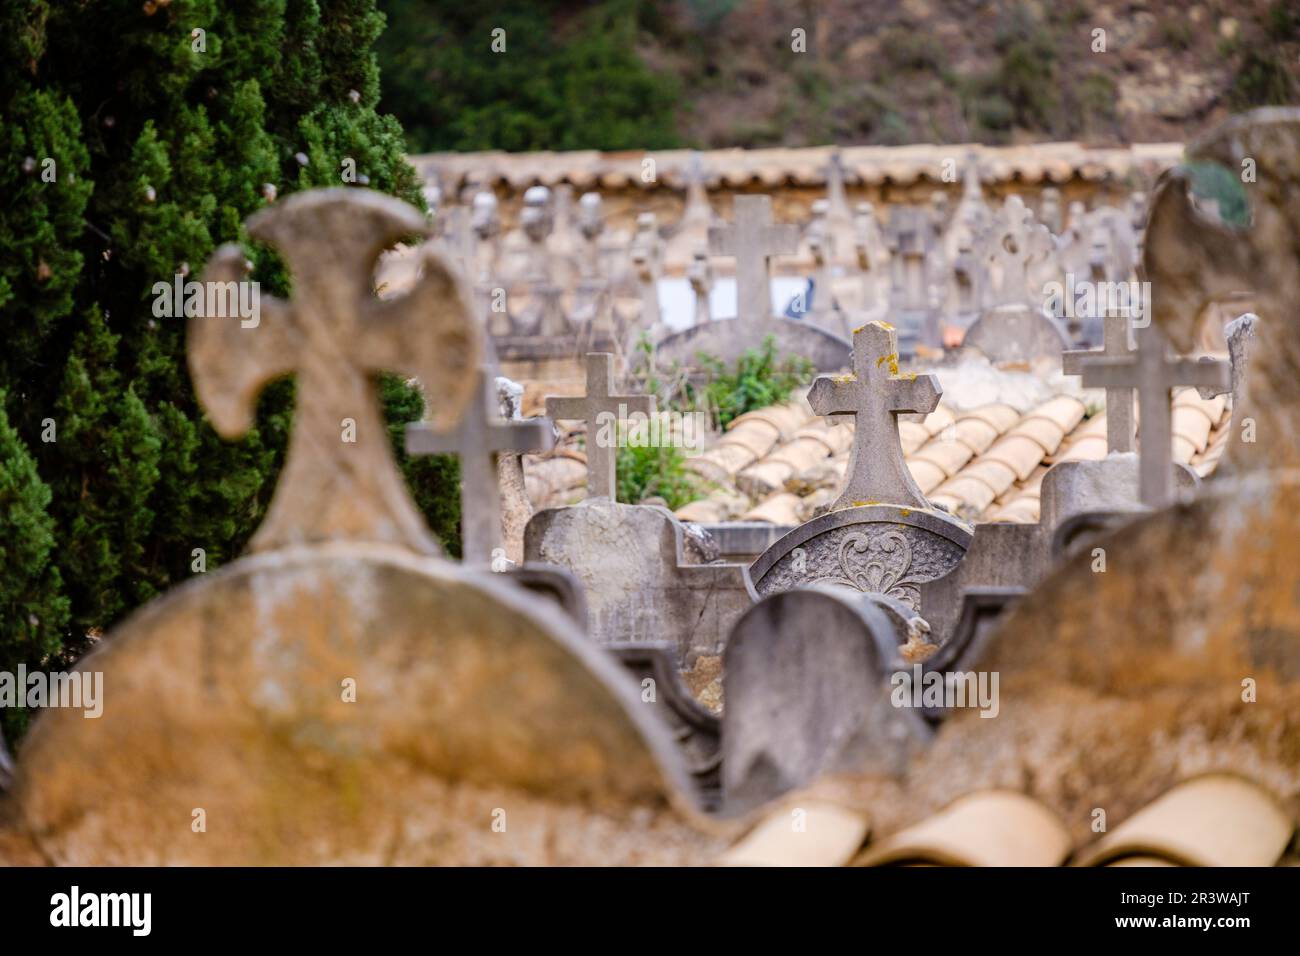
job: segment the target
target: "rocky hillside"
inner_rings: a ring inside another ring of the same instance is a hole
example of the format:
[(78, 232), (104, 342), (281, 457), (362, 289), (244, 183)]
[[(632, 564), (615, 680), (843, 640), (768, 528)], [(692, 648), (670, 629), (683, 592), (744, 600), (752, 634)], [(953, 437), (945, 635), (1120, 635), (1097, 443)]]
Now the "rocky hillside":
[(469, 7), (456, 0), (380, 0), (389, 22), (379, 46), (384, 96), (381, 106), (402, 120), (412, 151), (663, 148), (977, 141), (992, 144), (1069, 138), (1100, 144), (1186, 139), (1236, 109), (1300, 101), (1300, 0), (1152, 0), (1148, 2), (1077, 0), (485, 0)]
[(1001, 142), (1050, 138), (1103, 142), (1184, 139), (1237, 108), (1300, 100), (1300, 5), (1293, 0), (1210, 0), (1206, 2), (978, 2), (971, 0), (829, 0), (801, 3), (778, 0), (695, 0), (674, 5), (645, 32), (642, 56), (656, 68), (680, 77), (684, 94), (678, 113), (682, 139), (705, 146), (795, 144), (826, 142), (891, 144), (964, 141)]

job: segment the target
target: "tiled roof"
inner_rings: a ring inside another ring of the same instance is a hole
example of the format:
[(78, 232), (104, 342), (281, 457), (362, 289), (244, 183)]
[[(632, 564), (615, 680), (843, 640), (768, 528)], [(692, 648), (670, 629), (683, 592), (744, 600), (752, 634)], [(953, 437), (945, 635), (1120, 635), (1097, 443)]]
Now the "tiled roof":
[[(1107, 451), (1104, 391), (1079, 389), (1078, 380), (1043, 368), (1019, 372), (970, 360), (936, 369), (945, 392), (939, 407), (922, 420), (917, 415), (899, 421), (899, 439), (912, 478), (931, 502), (970, 522), (1038, 522), (1041, 479), (1051, 466), (1062, 461), (1103, 459)], [(833, 423), (813, 413), (801, 389), (784, 403), (744, 413), (686, 464), (707, 491), (675, 512), (681, 520), (708, 524), (729, 521), (750, 521), (792, 526), (808, 520), (834, 500), (850, 461), (854, 427), (851, 415)], [(1194, 388), (1175, 389), (1172, 399), (1173, 458), (1204, 478), (1214, 471), (1229, 438), (1230, 404), (1226, 395), (1205, 400)], [(552, 507), (581, 499), (585, 482), (585, 457), (578, 445), (583, 428), (577, 424), (546, 457), (525, 458), (526, 488), (535, 507)]]
[[(1057, 866), (1065, 865), (1162, 866), (1270, 866), (1288, 863), (1283, 857), (1295, 826), (1271, 793), (1249, 779), (1227, 774), (1210, 774), (1186, 779), (1091, 843), (1077, 846), (1054, 811), (1029, 795), (1007, 790), (977, 790), (918, 822), (876, 840), (868, 809), (804, 793), (783, 801), (721, 856), (724, 865), (800, 866), (859, 865)], [(790, 826), (792, 806), (805, 813), (803, 828)]]
[[(690, 184), (696, 155), (700, 172), (708, 189), (772, 188), (786, 185), (824, 187), (834, 147), (798, 148), (641, 151), (603, 153), (595, 151), (510, 153), (498, 152), (423, 154), (409, 158), (424, 179), (436, 179), (447, 190), (457, 191), (469, 184), (506, 187), (518, 191), (536, 184), (552, 186), (565, 182), (580, 190), (665, 187), (681, 191)], [(1093, 148), (1073, 142), (996, 147), (976, 144), (846, 147), (839, 150), (847, 185), (908, 185), (924, 181), (943, 182), (944, 160), (955, 160), (959, 168), (971, 154), (977, 156), (985, 184), (1012, 183), (1063, 183), (1076, 178), (1091, 182), (1124, 181), (1131, 177), (1152, 178), (1181, 160), (1183, 146), (1176, 143), (1144, 144), (1113, 148)], [(643, 175), (647, 158), (654, 161), (655, 176), (648, 183)]]

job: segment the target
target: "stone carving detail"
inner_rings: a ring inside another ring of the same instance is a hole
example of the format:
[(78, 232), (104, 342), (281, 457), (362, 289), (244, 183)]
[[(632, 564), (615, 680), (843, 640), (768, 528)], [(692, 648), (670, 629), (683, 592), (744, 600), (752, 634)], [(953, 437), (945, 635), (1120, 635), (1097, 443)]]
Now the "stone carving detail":
[(919, 610), (919, 579), (909, 575), (912, 564), (912, 550), (905, 535), (895, 529), (879, 533), (855, 532), (845, 535), (840, 541), (838, 555), (842, 577), (823, 579), (824, 583), (846, 585), (865, 592), (885, 594), (903, 601), (914, 610)]
[[(462, 281), (443, 257), (427, 249), (421, 261), (421, 276), (412, 289), (398, 298), (378, 300), (369, 289), (376, 259), (395, 240), (430, 232), (424, 216), (402, 201), (371, 191), (342, 188), (298, 193), (250, 217), (248, 235), (280, 250), (294, 278), (294, 296), (286, 301), (262, 296), (260, 320), (251, 327), (229, 314), (189, 319), (189, 362), (196, 393), (217, 433), (226, 438), (241, 437), (253, 423), (258, 395), (267, 383), (287, 373), (295, 374), (298, 400), (285, 463), (266, 517), (249, 546), (253, 552), (324, 540), (383, 541), (431, 554), (439, 552), (396, 467), (374, 385), (373, 374), (385, 370), (420, 379), (429, 391), (428, 419), (438, 428), (450, 428), (461, 418), (474, 394), (483, 345)], [(206, 283), (232, 283), (245, 279), (243, 251), (228, 243), (215, 252), (202, 277)], [(339, 436), (348, 422), (353, 434), (349, 441)]]
[(920, 585), (946, 575), (958, 565), (970, 543), (971, 532), (965, 524), (941, 512), (884, 505), (871, 505), (830, 512), (800, 526), (770, 547), (749, 569), (755, 590), (760, 596), (815, 584), (832, 584), (893, 597), (924, 616)]

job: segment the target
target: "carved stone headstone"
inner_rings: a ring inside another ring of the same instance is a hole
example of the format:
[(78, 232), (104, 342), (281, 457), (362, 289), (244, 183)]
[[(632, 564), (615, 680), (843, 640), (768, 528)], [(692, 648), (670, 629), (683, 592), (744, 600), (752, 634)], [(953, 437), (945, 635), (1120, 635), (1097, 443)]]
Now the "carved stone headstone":
[(694, 297), (693, 325), (703, 325), (712, 320), (710, 296), (713, 284), (713, 272), (707, 253), (703, 250), (696, 250), (686, 272)]
[[(276, 864), (701, 862), (711, 839), (692, 824), (689, 775), (664, 725), (645, 709), (626, 673), (589, 643), (563, 611), (511, 584), (508, 575), (476, 574), (435, 556), (391, 459), (369, 373), (386, 368), (422, 376), (436, 420), (451, 421), (475, 394), (480, 335), (448, 264), (434, 256), (411, 294), (379, 303), (367, 295), (373, 261), (394, 238), (422, 230), (423, 216), (396, 199), (360, 189), (295, 194), (252, 219), (249, 230), (284, 253), (296, 281), (293, 299), (272, 304), (255, 330), (225, 316), (196, 319), (188, 340), (199, 396), (218, 427), (231, 435), (247, 425), (257, 391), (271, 376), (296, 370), (299, 382), (296, 424), (273, 508), (254, 553), (178, 587), (134, 614), (76, 666), (102, 672), (112, 700), (97, 721), (65, 708), (43, 712), (28, 734), (16, 774), (18, 816), (47, 859), (66, 864)], [(354, 416), (368, 445), (337, 450), (339, 415)], [(239, 276), (235, 251), (229, 247), (216, 253), (208, 277)], [(510, 815), (505, 833), (489, 826), (493, 806)]]
[[(400, 238), (428, 233), (424, 217), (410, 207), (367, 191), (336, 189), (295, 195), (249, 218), (249, 235), (280, 248), (298, 285), (289, 301), (262, 296), (260, 322), (247, 328), (238, 316), (195, 317), (188, 324), (189, 364), (197, 395), (218, 433), (230, 439), (243, 434), (252, 424), (258, 392), (272, 379), (291, 372), (296, 376), (298, 402), (284, 469), (266, 517), (249, 546), (252, 552), (321, 540), (380, 539), (431, 554), (439, 551), (398, 474), (375, 396), (374, 372), (395, 371), (441, 387), (428, 407), (435, 425), (446, 427), (458, 419), (474, 395), (474, 371), (482, 356), (481, 340), (464, 324), (469, 302), (461, 282), (431, 253), (422, 264), (422, 275), (406, 296), (380, 301), (368, 293), (374, 262), (386, 246)], [(217, 250), (204, 273), (204, 282), (237, 282), (245, 279), (243, 251), (231, 243)]]
[(967, 525), (930, 506), (906, 467), (897, 431), (897, 415), (930, 412), (937, 404), (941, 392), (934, 376), (900, 372), (895, 331), (884, 323), (872, 322), (855, 332), (854, 375), (816, 380), (808, 398), (814, 410), (823, 415), (854, 414), (857, 420), (853, 454), (844, 486), (830, 512), (794, 529), (766, 550), (750, 568), (755, 587), (761, 596), (813, 583), (843, 584), (859, 590), (892, 595), (924, 614), (919, 601), (919, 584), (947, 573), (960, 559), (971, 538)]
[(1026, 363), (1042, 359), (1057, 359), (1070, 344), (1069, 336), (1059, 322), (1042, 310), (1044, 296), (1038, 268), (1055, 246), (1046, 228), (1034, 221), (1032, 214), (1016, 195), (1007, 199), (984, 238), (984, 255), (990, 266), (992, 308), (986, 310), (967, 332), (963, 343), (978, 350), (995, 363)]

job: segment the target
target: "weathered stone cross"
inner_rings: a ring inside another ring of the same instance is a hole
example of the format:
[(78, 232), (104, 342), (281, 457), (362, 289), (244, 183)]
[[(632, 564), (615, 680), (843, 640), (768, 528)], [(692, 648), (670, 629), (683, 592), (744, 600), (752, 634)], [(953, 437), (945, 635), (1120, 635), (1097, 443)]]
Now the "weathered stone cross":
[(795, 254), (798, 250), (798, 229), (792, 224), (773, 224), (770, 197), (765, 195), (737, 196), (734, 201), (734, 220), (732, 224), (712, 227), (709, 231), (710, 254), (736, 258), (737, 318), (750, 321), (768, 318), (772, 313), (768, 257), (778, 254)]
[(415, 455), (447, 453), (456, 454), (460, 461), (462, 557), (464, 563), (489, 564), (494, 548), (503, 547), (497, 453), (503, 451), (520, 453), (549, 450), (554, 444), (554, 430), (550, 419), (538, 418), (511, 421), (501, 417), (494, 369), (485, 365), (478, 372), (477, 393), (457, 426), (451, 430), (439, 429), (427, 422), (410, 423), (406, 429), (406, 451)]
[(853, 332), (854, 375), (838, 377), (822, 376), (815, 381), (807, 399), (815, 413), (824, 416), (850, 414), (857, 416), (853, 452), (845, 485), (832, 509), (879, 503), (929, 508), (929, 502), (917, 486), (905, 462), (898, 433), (898, 415), (908, 413), (928, 414), (936, 408), (943, 392), (934, 374), (900, 374), (898, 368), (897, 334), (892, 326), (882, 322), (870, 322)]
[(1153, 324), (1137, 330), (1137, 351), (1126, 356), (1105, 356), (1085, 359), (1082, 363), (1082, 380), (1085, 387), (1124, 388), (1136, 387), (1141, 417), (1141, 434), (1139, 474), (1139, 496), (1142, 503), (1154, 509), (1166, 507), (1171, 501), (1172, 421), (1170, 394), (1172, 387), (1184, 385), (1226, 389), (1229, 383), (1229, 368), (1226, 362), (1185, 359), (1168, 359), (1166, 338)]
[[(545, 400), (547, 415), (554, 420), (583, 420), (587, 423), (586, 452), (588, 471), (588, 497), (616, 497), (616, 459), (618, 432), (617, 426), (627, 414), (638, 412), (648, 415), (654, 414), (654, 399), (649, 395), (610, 395), (613, 372), (612, 353), (592, 353), (586, 355), (586, 395), (578, 397), (547, 396)], [(601, 418), (612, 416), (611, 440), (602, 438)]]
[[(464, 412), (474, 388), (474, 371), (485, 348), (463, 285), (445, 259), (425, 249), (420, 278), (406, 295), (381, 301), (372, 292), (374, 266), (381, 252), (396, 241), (429, 233), (427, 221), (416, 209), (392, 197), (362, 189), (335, 188), (297, 193), (248, 219), (248, 234), (279, 249), (294, 279), (294, 297), (286, 301), (260, 295), (260, 316), (251, 326), (230, 315), (190, 318), (187, 333), (189, 362), (196, 393), (216, 431), (227, 439), (240, 436), (253, 425), (258, 394), (269, 381), (293, 373), (296, 377), (295, 421), (283, 469), (265, 519), (249, 546), (253, 552), (325, 540), (383, 541), (434, 554), (440, 549), (407, 491), (394, 461), (373, 381), (376, 372), (391, 371), (419, 379), (432, 397), (429, 416), (440, 427), (450, 427)], [(204, 272), (205, 283), (246, 281), (245, 255), (236, 244), (217, 249)]]
[[(1132, 353), (1128, 343), (1128, 317), (1110, 310), (1103, 318), (1103, 348), (1099, 350), (1071, 350), (1062, 353), (1063, 370), (1065, 375), (1083, 375), (1087, 383), (1087, 370), (1097, 358), (1106, 357), (1125, 359)], [(1108, 452), (1133, 452), (1135, 443), (1134, 389), (1130, 386), (1117, 385), (1105, 388), (1105, 397)]]

